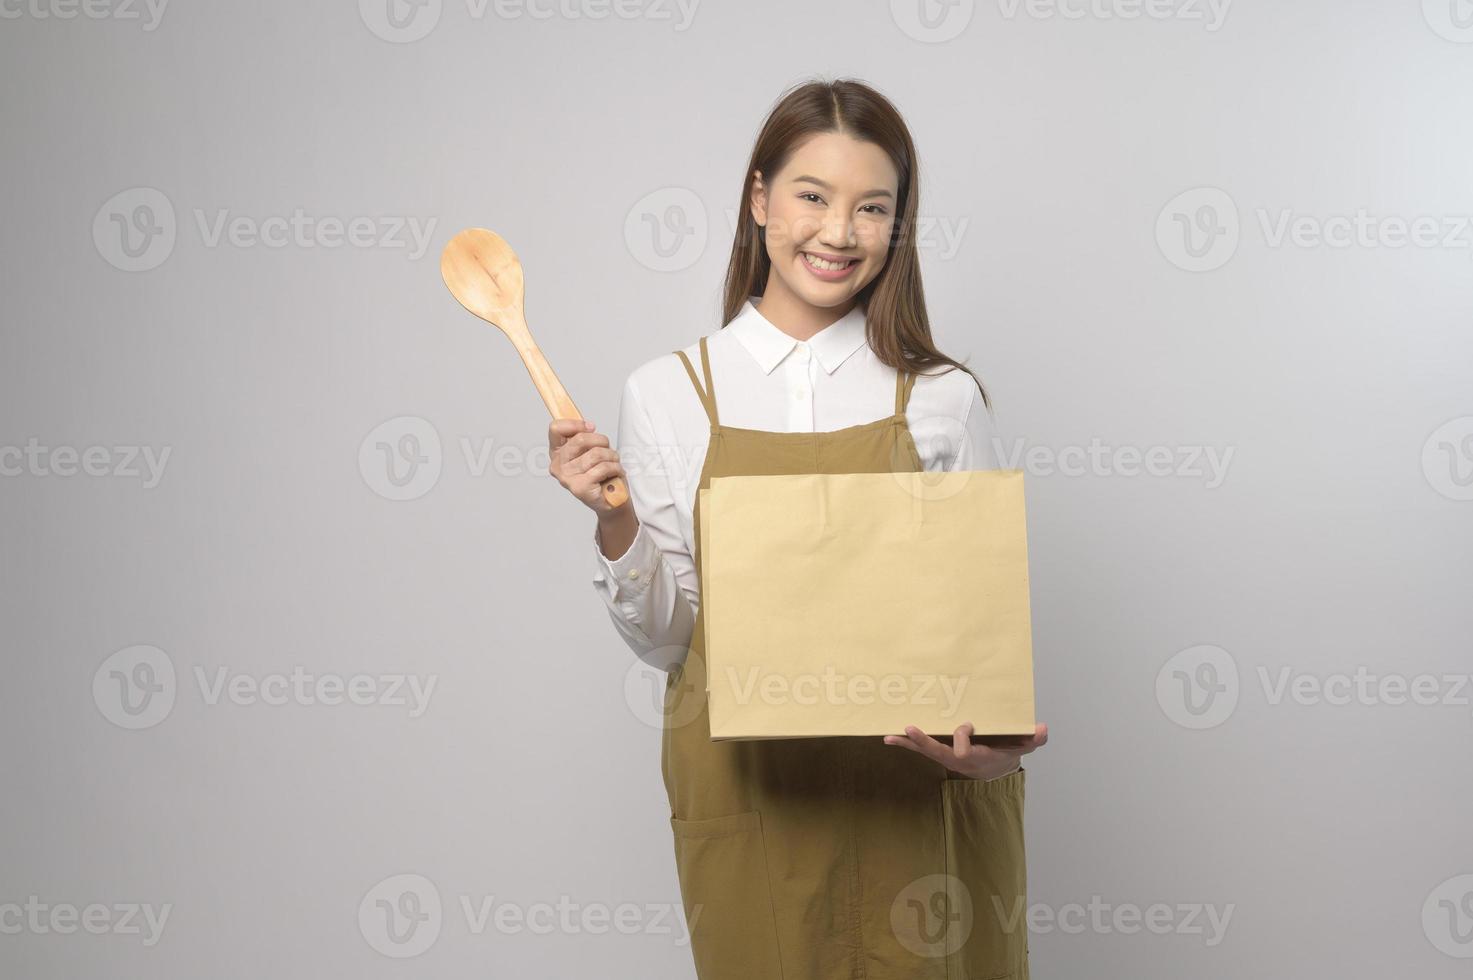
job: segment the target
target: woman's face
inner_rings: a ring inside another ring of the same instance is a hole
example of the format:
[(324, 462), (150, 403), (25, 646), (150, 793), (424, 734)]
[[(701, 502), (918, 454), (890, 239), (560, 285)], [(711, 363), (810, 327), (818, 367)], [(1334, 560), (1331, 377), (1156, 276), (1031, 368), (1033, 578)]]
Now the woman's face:
[(757, 174), (751, 205), (754, 220), (765, 227), (766, 247), (772, 270), (767, 284), (768, 294), (777, 286), (813, 306), (824, 308), (847, 305), (882, 269), (887, 258), (898, 193), (898, 174), (888, 155), (878, 145), (838, 133), (820, 133), (799, 145), (784, 166), (774, 175)]

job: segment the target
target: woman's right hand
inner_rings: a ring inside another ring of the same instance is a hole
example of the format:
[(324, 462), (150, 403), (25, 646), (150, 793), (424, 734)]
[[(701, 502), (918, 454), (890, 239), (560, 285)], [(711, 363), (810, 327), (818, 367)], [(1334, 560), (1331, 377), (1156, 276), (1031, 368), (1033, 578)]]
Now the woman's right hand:
[(564, 488), (603, 519), (632, 505), (628, 500), (618, 508), (611, 508), (604, 497), (603, 484), (617, 476), (627, 478), (616, 451), (609, 446), (609, 438), (595, 431), (593, 423), (580, 419), (554, 419), (549, 426), (550, 472)]

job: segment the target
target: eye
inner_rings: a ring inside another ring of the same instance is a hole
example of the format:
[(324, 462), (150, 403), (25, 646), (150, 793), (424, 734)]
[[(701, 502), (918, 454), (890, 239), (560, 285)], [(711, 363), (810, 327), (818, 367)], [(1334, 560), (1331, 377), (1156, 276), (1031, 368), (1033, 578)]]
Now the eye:
[(881, 216), (888, 214), (888, 212), (883, 205), (871, 204), (870, 205), (866, 205), (861, 209), (873, 209), (869, 213)]
[(822, 200), (816, 192), (810, 192), (800, 192), (799, 197), (806, 200), (811, 198), (816, 203), (822, 203)]

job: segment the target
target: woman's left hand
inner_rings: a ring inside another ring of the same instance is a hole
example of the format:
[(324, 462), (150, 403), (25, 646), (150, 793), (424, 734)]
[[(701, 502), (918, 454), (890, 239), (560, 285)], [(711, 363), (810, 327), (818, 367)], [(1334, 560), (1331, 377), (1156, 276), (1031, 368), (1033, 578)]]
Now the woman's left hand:
[(967, 777), (988, 780), (1008, 774), (1021, 766), (1021, 756), (1046, 744), (1048, 737), (1047, 725), (1038, 723), (1033, 736), (980, 736), (974, 742), (972, 723), (968, 722), (956, 728), (950, 747), (913, 726), (907, 726), (905, 735), (884, 735), (885, 744), (903, 746), (930, 758), (952, 771)]

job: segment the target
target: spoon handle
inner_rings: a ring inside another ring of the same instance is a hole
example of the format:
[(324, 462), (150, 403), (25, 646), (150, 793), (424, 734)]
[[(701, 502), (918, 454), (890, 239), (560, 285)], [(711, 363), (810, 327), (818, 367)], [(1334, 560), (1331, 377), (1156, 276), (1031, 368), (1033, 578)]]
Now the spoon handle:
[[(523, 340), (513, 342), (540, 396), (553, 418), (584, 419), (578, 409), (539, 348), (530, 338), (530, 334), (523, 331)], [(623, 478), (617, 476), (603, 483), (602, 489), (605, 501), (611, 507), (621, 507), (629, 498), (627, 486)]]

